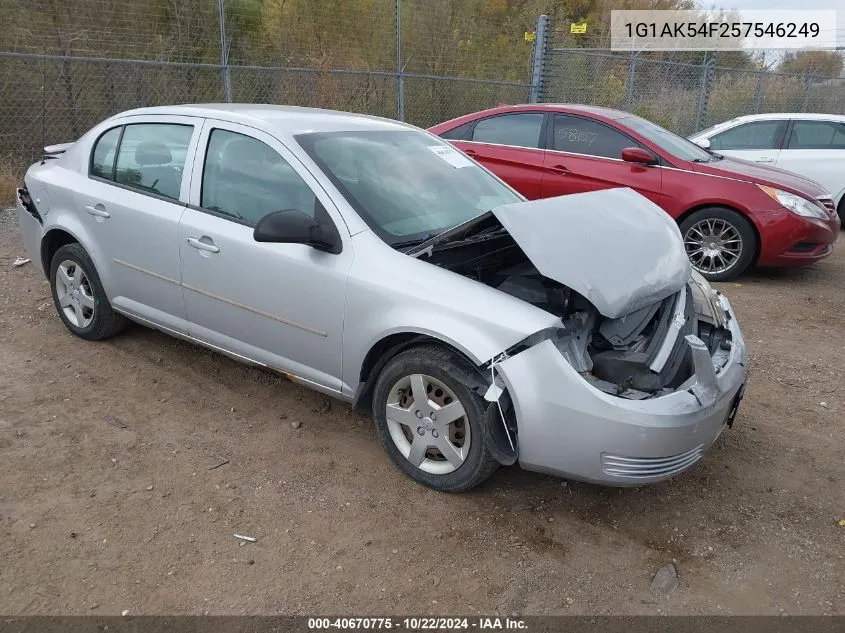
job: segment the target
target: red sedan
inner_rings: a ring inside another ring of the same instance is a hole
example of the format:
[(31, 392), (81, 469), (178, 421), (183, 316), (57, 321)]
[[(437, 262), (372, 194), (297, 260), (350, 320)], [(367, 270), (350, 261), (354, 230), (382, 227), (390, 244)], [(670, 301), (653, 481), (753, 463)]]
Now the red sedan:
[(534, 199), (622, 186), (633, 188), (666, 210), (678, 222), (692, 265), (711, 281), (727, 280), (741, 274), (752, 262), (762, 266), (808, 265), (830, 255), (839, 230), (839, 221), (830, 193), (817, 183), (786, 171), (707, 151), (653, 123), (626, 112), (591, 106), (537, 104), (497, 107), (436, 125), (430, 131), (452, 142), (527, 197)]

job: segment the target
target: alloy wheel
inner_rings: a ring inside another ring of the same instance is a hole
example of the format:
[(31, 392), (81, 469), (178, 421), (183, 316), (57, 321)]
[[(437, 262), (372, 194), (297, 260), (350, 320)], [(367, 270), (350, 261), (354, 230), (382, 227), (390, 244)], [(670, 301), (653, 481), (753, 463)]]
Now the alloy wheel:
[(706, 218), (691, 226), (684, 236), (684, 245), (692, 266), (699, 272), (709, 274), (718, 274), (726, 272), (736, 265), (740, 258), (743, 248), (743, 241), (738, 229), (728, 221), (720, 218)]
[(58, 302), (65, 316), (71, 324), (79, 328), (86, 328), (91, 324), (94, 318), (96, 304), (93, 294), (91, 283), (80, 265), (72, 260), (63, 260), (59, 265), (56, 273), (55, 286)]
[(412, 374), (401, 379), (390, 390), (386, 407), (387, 426), (391, 438), (399, 451), (411, 464), (427, 473), (441, 475), (453, 472), (463, 464), (469, 453), (471, 442), (470, 428), (464, 407), (456, 396), (445, 384), (430, 376), (422, 374)]

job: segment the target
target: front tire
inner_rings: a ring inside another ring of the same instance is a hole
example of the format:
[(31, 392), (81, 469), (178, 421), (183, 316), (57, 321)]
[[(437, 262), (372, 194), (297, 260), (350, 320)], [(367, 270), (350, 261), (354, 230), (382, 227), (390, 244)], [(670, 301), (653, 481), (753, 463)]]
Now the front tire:
[(79, 243), (71, 243), (58, 248), (51, 261), (50, 274), (51, 292), (56, 309), (65, 326), (75, 335), (88, 340), (101, 340), (112, 336), (123, 330), (127, 319), (112, 309), (94, 265), (85, 249)]
[(739, 213), (730, 209), (715, 207), (707, 207), (692, 213), (680, 223), (680, 230), (683, 237), (684, 245), (692, 267), (709, 281), (727, 281), (740, 275), (751, 265), (757, 250), (757, 235), (749, 220)]
[(416, 481), (440, 491), (461, 492), (477, 486), (491, 475), (499, 465), (486, 448), (482, 427), (485, 402), (481, 397), (453, 376), (454, 370), (459, 367), (464, 370), (469, 364), (456, 353), (436, 346), (420, 346), (398, 354), (385, 365), (376, 381), (373, 397), (373, 416), (378, 437), (384, 449), (401, 470)]

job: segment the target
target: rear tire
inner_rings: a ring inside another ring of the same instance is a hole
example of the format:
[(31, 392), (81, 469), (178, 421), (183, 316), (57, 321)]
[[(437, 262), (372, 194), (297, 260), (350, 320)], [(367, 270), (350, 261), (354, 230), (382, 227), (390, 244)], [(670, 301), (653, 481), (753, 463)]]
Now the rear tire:
[(750, 221), (738, 212), (723, 207), (706, 207), (687, 216), (680, 224), (680, 229), (691, 265), (709, 281), (726, 281), (741, 275), (751, 264), (757, 251), (758, 241), (756, 233)]
[(98, 274), (91, 259), (83, 247), (76, 242), (60, 247), (52, 257), (50, 269), (50, 279), (51, 291), (55, 307), (65, 326), (74, 334), (87, 340), (101, 340), (112, 336), (123, 330), (126, 325), (126, 318), (113, 310), (107, 298)]
[(840, 220), (841, 228), (845, 230), (845, 195), (840, 199), (837, 209), (837, 212), (839, 216)]
[(462, 492), (479, 485), (495, 471), (498, 465), (486, 446), (482, 426), (486, 402), (478, 394), (453, 377), (455, 367), (470, 365), (455, 352), (436, 346), (419, 346), (398, 354), (385, 365), (377, 378), (373, 395), (373, 416), (378, 437), (385, 450), (400, 469), (413, 479), (436, 490), (451, 492)]

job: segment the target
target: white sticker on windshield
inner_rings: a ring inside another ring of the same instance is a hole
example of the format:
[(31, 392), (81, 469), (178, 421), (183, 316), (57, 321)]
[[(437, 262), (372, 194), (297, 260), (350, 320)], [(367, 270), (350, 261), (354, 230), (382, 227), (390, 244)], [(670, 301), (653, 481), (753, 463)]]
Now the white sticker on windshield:
[(428, 149), (433, 153), (455, 168), (460, 168), (472, 166), (473, 162), (468, 158), (450, 146), (439, 146), (428, 146)]

